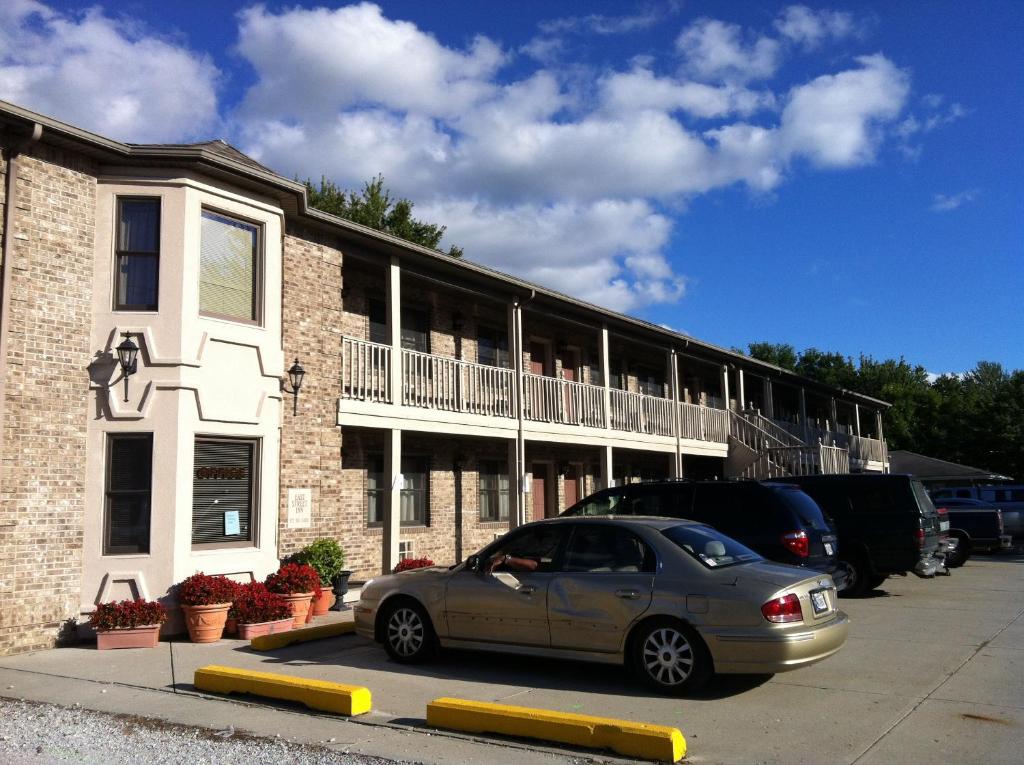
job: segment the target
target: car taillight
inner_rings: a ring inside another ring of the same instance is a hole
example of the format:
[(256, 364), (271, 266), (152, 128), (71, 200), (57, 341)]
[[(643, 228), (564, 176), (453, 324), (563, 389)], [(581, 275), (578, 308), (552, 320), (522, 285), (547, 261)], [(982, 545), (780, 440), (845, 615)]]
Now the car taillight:
[(948, 509), (944, 507), (937, 507), (936, 510), (939, 516), (948, 516)]
[(924, 530), (919, 528), (915, 534), (917, 542), (919, 549), (923, 549), (924, 545), (925, 538), (925, 534)]
[(800, 557), (809, 557), (809, 540), (806, 532), (802, 530), (783, 534), (781, 538), (782, 543), (793, 553)]
[(768, 621), (776, 623), (786, 623), (802, 621), (802, 613), (798, 596), (794, 594), (789, 594), (765, 603), (761, 609), (764, 616)]

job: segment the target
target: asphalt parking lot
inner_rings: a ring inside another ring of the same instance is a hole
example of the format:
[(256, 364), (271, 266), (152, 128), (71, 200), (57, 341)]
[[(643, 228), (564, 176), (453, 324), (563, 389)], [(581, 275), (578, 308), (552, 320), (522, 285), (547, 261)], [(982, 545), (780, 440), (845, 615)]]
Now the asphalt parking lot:
[[(229, 724), (262, 736), (286, 731), (297, 740), (344, 742), (347, 751), (427, 762), (562, 762), (616, 758), (511, 742), (490, 743), (426, 733), (422, 727), (427, 702), (441, 695), (616, 717), (679, 727), (687, 738), (690, 763), (881, 763), (947, 760), (1016, 764), (1024, 732), (1024, 554), (973, 558), (951, 576), (934, 579), (891, 578), (870, 598), (841, 601), (851, 620), (850, 640), (838, 654), (816, 666), (776, 676), (723, 676), (699, 696), (676, 699), (651, 695), (619, 668), (465, 652), (448, 652), (432, 665), (410, 668), (389, 662), (382, 648), (353, 635), (257, 654), (240, 641), (225, 640), (213, 647), (173, 641), (151, 651), (98, 652), (86, 646), (0, 659), (0, 695), (64, 703), (76, 701), (87, 708), (120, 711), (217, 728)], [(368, 686), (373, 694), (374, 712), (355, 723), (306, 714), (296, 709), (198, 698), (190, 683), (195, 668), (212, 662)]]

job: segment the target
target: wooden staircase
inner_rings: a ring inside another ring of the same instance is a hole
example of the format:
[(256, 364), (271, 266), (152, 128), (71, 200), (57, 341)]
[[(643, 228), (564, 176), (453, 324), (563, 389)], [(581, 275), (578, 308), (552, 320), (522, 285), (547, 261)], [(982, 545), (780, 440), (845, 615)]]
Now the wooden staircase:
[(755, 410), (746, 410), (742, 412), (730, 412), (729, 448), (726, 466), (726, 476), (759, 480), (799, 475), (830, 473), (849, 473), (849, 451), (842, 447), (826, 445), (821, 440), (816, 444), (808, 444)]

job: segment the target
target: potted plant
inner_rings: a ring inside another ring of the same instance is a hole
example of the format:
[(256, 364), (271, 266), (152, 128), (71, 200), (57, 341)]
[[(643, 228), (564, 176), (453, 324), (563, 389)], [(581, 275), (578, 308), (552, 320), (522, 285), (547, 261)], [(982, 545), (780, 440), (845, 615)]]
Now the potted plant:
[(266, 586), (270, 591), (283, 595), (291, 605), (294, 619), (294, 625), (297, 629), (304, 624), (312, 599), (320, 594), (320, 578), (315, 569), (308, 565), (297, 563), (288, 563), (281, 566), (277, 572), (267, 577)]
[(90, 624), (97, 632), (97, 648), (101, 650), (121, 648), (154, 648), (158, 646), (160, 626), (166, 621), (167, 616), (163, 605), (159, 602), (138, 599), (98, 604), (90, 619)]
[(335, 597), (329, 589), (344, 567), (345, 556), (343, 550), (336, 540), (329, 538), (320, 538), (303, 548), (295, 557), (295, 562), (308, 565), (315, 569), (320, 577), (321, 595), (314, 599), (312, 606), (313, 615), (317, 616), (325, 614), (330, 608)]
[(199, 572), (187, 578), (177, 586), (178, 599), (183, 611), (191, 640), (197, 643), (215, 642), (221, 639), (230, 607), (237, 587), (236, 583), (222, 575), (209, 575)]
[(230, 612), (234, 617), (238, 625), (238, 638), (249, 640), (260, 635), (273, 634), (290, 630), (293, 623), (293, 614), (291, 605), (282, 595), (272, 592), (261, 582), (251, 582), (238, 587)]
[(428, 567), (435, 565), (431, 559), (424, 557), (422, 558), (406, 558), (399, 561), (398, 565), (394, 568), (394, 573), (398, 573), (419, 568)]

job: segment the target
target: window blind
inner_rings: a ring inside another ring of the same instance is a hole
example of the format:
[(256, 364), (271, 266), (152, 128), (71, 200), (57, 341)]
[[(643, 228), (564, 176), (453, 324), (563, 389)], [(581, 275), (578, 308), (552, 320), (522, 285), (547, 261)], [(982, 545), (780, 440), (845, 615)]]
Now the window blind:
[[(195, 454), (193, 479), (192, 544), (232, 543), (253, 540), (254, 482), (256, 471), (256, 443), (252, 441), (234, 440), (197, 440), (195, 444)], [(237, 534), (233, 524), (233, 513), (237, 513)]]
[(200, 312), (252, 321), (258, 319), (256, 310), (258, 230), (256, 226), (209, 211), (202, 212), (199, 298)]

